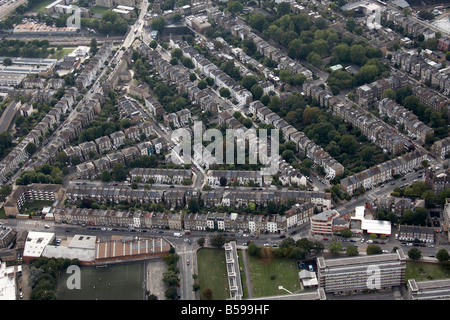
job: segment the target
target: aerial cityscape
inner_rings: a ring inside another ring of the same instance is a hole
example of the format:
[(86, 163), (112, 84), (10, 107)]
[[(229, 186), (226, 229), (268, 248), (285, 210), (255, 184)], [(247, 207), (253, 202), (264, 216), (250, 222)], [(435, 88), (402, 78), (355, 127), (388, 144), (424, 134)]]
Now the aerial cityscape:
[[(450, 64), (450, 9), (449, 0), (175, 0), (0, 0), (0, 269), (0, 300), (173, 300), (198, 302), (175, 312), (181, 315), (267, 315), (270, 301), (353, 300), (450, 300)], [(209, 300), (230, 302), (225, 310), (197, 307)], [(244, 309), (231, 306), (239, 301), (251, 301)]]

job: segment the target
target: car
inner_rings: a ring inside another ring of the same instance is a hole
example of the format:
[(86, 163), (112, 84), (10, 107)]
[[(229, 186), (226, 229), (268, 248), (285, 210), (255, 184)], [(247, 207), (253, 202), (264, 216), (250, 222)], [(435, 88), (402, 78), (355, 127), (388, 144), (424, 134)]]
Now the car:
[(356, 242), (356, 240), (351, 239), (348, 241), (352, 242)]
[(295, 235), (297, 232), (298, 231), (293, 231), (289, 234), (291, 235)]
[(406, 178), (402, 178), (404, 179), (401, 179), (401, 181), (406, 181)]
[(163, 234), (161, 233), (165, 233), (162, 231), (158, 231), (158, 233)]
[(168, 188), (174, 188), (174, 185), (172, 185)]
[(69, 229), (64, 230), (67, 232), (71, 232), (71, 230)]
[(395, 182), (392, 182), (391, 185), (395, 185)]
[(363, 237), (361, 240), (361, 242), (362, 244), (365, 240)]
[(23, 297), (23, 293), (21, 291), (19, 295), (20, 299), (24, 298)]
[[(367, 244), (371, 244), (375, 242), (373, 240), (369, 240), (368, 239)], [(365, 242), (363, 240), (360, 242)]]
[(388, 250), (382, 250), (383, 253), (389, 253)]
[(272, 247), (278, 247), (278, 245), (276, 244), (272, 244)]
[(244, 246), (248, 246), (248, 244), (246, 243), (241, 244)]
[(264, 244), (265, 247), (269, 247), (270, 245), (267, 243)]
[(326, 241), (328, 240), (328, 238), (324, 238), (321, 240)]
[(48, 225), (43, 226), (47, 229), (49, 229), (51, 227)]
[(282, 239), (286, 238), (286, 235), (282, 235), (281, 234), (280, 239)]
[(431, 257), (435, 257), (435, 255), (434, 254), (430, 254), (427, 256)]
[(188, 259), (187, 261), (187, 265), (190, 265), (190, 261)]

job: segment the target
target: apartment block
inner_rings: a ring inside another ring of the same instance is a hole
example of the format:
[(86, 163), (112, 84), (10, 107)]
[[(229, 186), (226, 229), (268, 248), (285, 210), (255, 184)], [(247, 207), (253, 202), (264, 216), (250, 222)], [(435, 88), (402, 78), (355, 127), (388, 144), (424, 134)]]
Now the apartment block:
[(324, 289), (325, 293), (333, 293), (337, 295), (359, 294), (369, 290), (388, 291), (395, 287), (399, 287), (405, 284), (406, 257), (401, 249), (398, 249), (396, 253), (331, 259), (326, 259), (322, 257), (317, 258), (317, 266), (319, 287)]

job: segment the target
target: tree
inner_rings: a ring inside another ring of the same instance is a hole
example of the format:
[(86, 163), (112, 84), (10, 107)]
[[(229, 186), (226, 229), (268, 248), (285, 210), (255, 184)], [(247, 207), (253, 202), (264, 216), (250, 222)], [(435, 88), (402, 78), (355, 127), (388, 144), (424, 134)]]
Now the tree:
[(447, 250), (445, 249), (440, 249), (436, 255), (436, 258), (442, 263), (450, 260), (450, 256)]
[(342, 250), (343, 248), (342, 243), (337, 241), (335, 241), (331, 243), (328, 248), (329, 252), (335, 255), (339, 254)]
[(227, 178), (225, 176), (221, 176), (219, 179), (219, 182), (222, 187), (226, 186), (228, 182)]
[(124, 167), (121, 163), (115, 163), (113, 167), (113, 172), (114, 180), (117, 181), (122, 181), (126, 180), (127, 174), (127, 172)]
[(212, 289), (208, 288), (204, 289), (202, 293), (203, 297), (207, 300), (212, 300), (213, 294), (213, 293)]
[(240, 2), (236, 1), (229, 1), (227, 5), (227, 8), (230, 13), (235, 14), (243, 11), (243, 6)]
[(12, 65), (12, 61), (11, 58), (7, 57), (8, 58), (4, 58), (3, 63), (4, 66), (10, 66)]
[(165, 295), (166, 299), (171, 300), (175, 300), (177, 297), (177, 288), (175, 286), (171, 286), (165, 291)]
[(202, 237), (197, 240), (197, 244), (201, 247), (203, 247), (206, 241), (207, 240), (203, 237)]
[(172, 18), (173, 22), (175, 22), (176, 23), (181, 21), (182, 19), (182, 15), (180, 13), (176, 13)]
[(205, 89), (206, 87), (207, 89), (208, 84), (206, 80), (200, 80), (197, 85), (197, 87), (201, 90)]
[(33, 143), (31, 142), (27, 144), (26, 149), (27, 153), (30, 155), (34, 154), (36, 152), (37, 148), (37, 146)]
[(382, 250), (380, 246), (373, 244), (369, 244), (366, 249), (366, 251), (367, 255), (371, 255), (382, 254)]
[(4, 201), (11, 193), (12, 191), (12, 187), (8, 185), (5, 185), (0, 188), (0, 201)]
[(350, 48), (350, 57), (349, 55), (351, 62), (352, 62), (360, 66), (362, 65), (366, 57), (365, 56), (365, 52), (366, 54), (365, 48), (361, 45), (352, 45)]
[(258, 83), (258, 79), (255, 77), (251, 75), (247, 75), (242, 78), (242, 86), (248, 90), (250, 91), (252, 87)]
[(191, 210), (189, 211), (194, 213), (198, 212), (199, 208), (198, 201), (194, 198), (190, 199), (190, 200), (188, 204), (188, 209)]
[(223, 235), (219, 234), (211, 238), (210, 242), (213, 247), (220, 248), (225, 244), (225, 239)]
[(413, 260), (418, 260), (422, 258), (422, 255), (420, 250), (416, 248), (412, 248), (412, 249), (408, 251), (408, 257)]
[(252, 93), (254, 99), (256, 100), (260, 100), (264, 93), (264, 91), (262, 87), (258, 85), (254, 85), (251, 89), (251, 93)]
[(111, 176), (109, 171), (107, 170), (103, 170), (101, 173), (101, 180), (104, 182), (109, 182), (111, 180)]
[(94, 56), (97, 53), (98, 49), (97, 45), (97, 41), (96, 38), (92, 38), (90, 42), (90, 50)]
[(162, 17), (161, 17), (154, 19), (151, 23), (151, 27), (153, 30), (162, 31), (164, 29), (166, 22), (166, 20)]
[(226, 98), (230, 98), (231, 96), (231, 94), (228, 88), (227, 88), (221, 87), (223, 88), (220, 88), (219, 92), (220, 96)]
[(341, 236), (343, 236), (345, 238), (350, 238), (352, 235), (352, 231), (349, 229), (345, 229), (341, 231)]
[(358, 248), (352, 245), (346, 247), (346, 255), (349, 256), (355, 256), (359, 255), (359, 253)]
[(183, 53), (181, 49), (177, 48), (176, 48), (171, 51), (171, 56), (177, 58), (177, 59), (181, 59), (183, 57)]
[(290, 13), (290, 3), (288, 2), (282, 2), (278, 4), (277, 9), (277, 16), (280, 17), (281, 17)]

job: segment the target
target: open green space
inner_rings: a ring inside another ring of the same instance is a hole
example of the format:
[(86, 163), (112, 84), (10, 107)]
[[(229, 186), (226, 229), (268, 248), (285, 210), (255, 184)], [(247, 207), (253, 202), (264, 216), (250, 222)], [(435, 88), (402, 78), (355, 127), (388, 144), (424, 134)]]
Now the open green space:
[(447, 278), (449, 271), (444, 267), (440, 264), (420, 262), (410, 262), (406, 262), (405, 280), (414, 279), (417, 281), (422, 281), (442, 279)]
[(0, 219), (4, 219), (7, 218), (6, 215), (3, 205), (0, 210)]
[(225, 300), (229, 298), (227, 273), (225, 261), (225, 253), (223, 249), (216, 249), (204, 248), (197, 251), (198, 273), (198, 280), (200, 287), (200, 298), (204, 299), (201, 293), (207, 288), (211, 289), (213, 293), (211, 298), (214, 300)]
[(278, 287), (281, 286), (291, 292), (297, 291), (301, 289), (298, 274), (298, 269), (295, 260), (274, 257), (269, 260), (262, 259), (259, 257), (248, 255), (253, 289), (254, 297), (263, 297), (277, 295), (289, 294), (289, 292)]
[(59, 278), (58, 282), (57, 295), (59, 300), (142, 300), (144, 294), (143, 287), (145, 263), (140, 262), (139, 263), (121, 264), (110, 265), (106, 268), (101, 268), (81, 266), (81, 289), (68, 289), (66, 283), (71, 274), (62, 273)]
[(76, 48), (64, 48), (61, 50), (57, 50), (55, 47), (55, 53), (49, 57), (52, 59), (58, 59), (58, 60), (63, 58), (67, 55), (71, 53)]
[(34, 4), (34, 5), (30, 7), (29, 11), (37, 12), (40, 13), (45, 14), (46, 12), (45, 7), (49, 5), (55, 1), (53, 0), (45, 0)]
[(91, 8), (90, 11), (91, 14), (102, 14), (107, 11), (111, 9), (107, 7), (97, 6), (95, 6)]
[(48, 200), (37, 200), (33, 201), (29, 201), (25, 202), (21, 210), (22, 213), (31, 213), (37, 211), (37, 210), (40, 211), (45, 207), (50, 206), (54, 203), (54, 201)]

